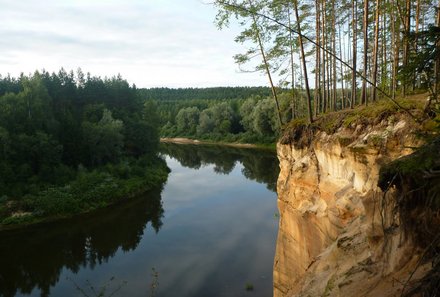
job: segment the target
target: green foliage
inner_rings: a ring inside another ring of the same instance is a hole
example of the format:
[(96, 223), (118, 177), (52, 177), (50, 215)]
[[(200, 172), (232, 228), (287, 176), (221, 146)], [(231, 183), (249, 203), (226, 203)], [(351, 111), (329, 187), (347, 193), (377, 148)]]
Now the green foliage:
[(155, 160), (159, 141), (159, 121), (156, 104), (151, 100), (143, 102), (139, 99), (137, 90), (119, 76), (103, 80), (98, 77), (85, 76), (79, 69), (78, 77), (61, 69), (58, 74), (45, 72), (13, 79), (8, 77), (0, 79), (0, 96), (0, 194), (7, 200), (0, 202), (0, 219), (5, 223), (18, 223), (48, 216), (63, 216), (88, 211), (105, 206), (123, 197), (129, 196), (164, 182), (167, 175), (163, 161)]
[(200, 119), (199, 124), (197, 128), (197, 133), (200, 135), (211, 133), (226, 134), (231, 132), (231, 128), (236, 116), (234, 111), (230, 105), (225, 102), (214, 105), (209, 108), (202, 111), (200, 115)]
[[(354, 109), (337, 111), (321, 115), (311, 124), (307, 123), (304, 118), (295, 119), (285, 126), (279, 142), (286, 144), (294, 144), (301, 148), (307, 147), (310, 143), (313, 136), (316, 131), (323, 131), (328, 134), (332, 134), (342, 127), (354, 129), (359, 125), (366, 127), (370, 125), (377, 125), (385, 120), (389, 122), (395, 121), (396, 115), (403, 113), (395, 104), (387, 100), (380, 100), (367, 106), (361, 106)], [(420, 110), (423, 104), (420, 100), (404, 99), (400, 99), (396, 101), (402, 106), (409, 110)], [(368, 140), (368, 144), (373, 147), (380, 148), (385, 144), (383, 138), (378, 135), (371, 135)], [(349, 145), (353, 140), (351, 136), (337, 138), (339, 142), (343, 147)], [(354, 147), (350, 149), (361, 154), (367, 147)]]
[(122, 135), (123, 123), (121, 120), (116, 120), (112, 117), (112, 113), (108, 110), (104, 108), (102, 118), (96, 123), (85, 121), (82, 123), (84, 146), (85, 144), (85, 149), (89, 154), (90, 165), (100, 165), (107, 162), (118, 159), (121, 154), (123, 145), (123, 133)]
[(278, 122), (275, 118), (276, 113), (274, 101), (268, 98), (258, 102), (252, 114), (253, 118), (253, 130), (257, 133), (262, 136), (273, 135), (279, 133), (279, 127)]
[(401, 176), (406, 176), (411, 177), (419, 184), (423, 184), (425, 181), (419, 176), (424, 173), (428, 173), (431, 170), (437, 171), (440, 167), (440, 138), (437, 137), (435, 140), (419, 149), (411, 155), (399, 159), (383, 167), (381, 170), (379, 185), (382, 189), (386, 189), (387, 185), (393, 182), (393, 176), (397, 174)]
[(135, 159), (127, 159), (120, 163), (116, 164), (109, 163), (103, 167), (89, 171), (85, 169), (80, 169), (76, 178), (61, 186), (52, 186), (38, 192), (25, 195), (20, 202), (20, 208), (29, 213), (25, 216), (13, 216), (15, 210), (6, 208), (2, 216), (0, 213), (0, 222), (3, 224), (26, 222), (43, 217), (64, 216), (87, 212), (107, 206), (119, 200), (145, 192), (166, 181), (169, 171), (164, 160), (145, 157)]
[[(354, 110), (344, 112), (345, 117), (343, 121), (343, 126), (348, 127), (357, 124), (373, 121), (377, 123), (387, 118), (393, 114), (399, 111), (398, 107), (390, 101), (386, 100), (380, 100), (374, 104), (369, 105), (365, 107), (361, 107)], [(416, 106), (415, 102), (407, 100), (402, 99), (397, 101), (400, 105), (408, 109), (418, 108), (421, 106)]]
[(214, 87), (212, 88), (177, 88), (179, 89), (163, 88), (139, 89), (138, 91), (141, 97), (146, 99), (150, 99), (158, 101), (173, 101), (202, 100), (219, 100), (242, 99), (250, 98), (253, 95), (266, 96), (270, 96), (271, 92), (270, 87)]
[[(275, 142), (280, 130), (279, 124), (275, 112), (275, 105), (272, 99), (253, 96), (245, 100), (175, 100), (175, 104), (171, 104), (167, 101), (157, 101), (159, 113), (164, 115), (167, 119), (162, 121), (162, 126), (160, 131), (161, 137), (184, 137), (215, 141), (230, 142), (255, 143), (271, 143)], [(283, 112), (290, 115), (290, 106), (286, 101), (290, 99), (284, 96), (282, 103), (285, 109)]]
[(181, 133), (185, 133), (192, 134), (194, 135), (196, 131), (196, 128), (199, 122), (200, 112), (198, 108), (196, 107), (190, 107), (186, 108), (180, 109), (176, 117), (177, 132)]
[[(396, 197), (395, 205), (397, 209), (395, 213), (399, 213), (399, 222), (406, 234), (412, 241), (416, 245), (425, 251), (425, 254), (430, 257), (434, 256), (434, 261), (438, 260), (438, 242), (440, 231), (439, 225), (440, 195), (440, 139), (438, 136), (434, 140), (421, 147), (412, 154), (398, 159), (382, 167), (380, 171), (378, 184), (383, 191), (386, 192), (392, 189), (397, 193), (391, 197)], [(428, 285), (424, 288), (431, 293), (433, 292), (431, 286), (433, 282), (437, 285), (439, 268), (437, 264), (431, 273), (429, 273), (424, 281)], [(396, 220), (393, 218), (384, 218), (387, 220)]]
[(418, 33), (412, 32), (407, 37), (411, 43), (417, 44), (417, 51), (410, 54), (408, 64), (400, 70), (400, 75), (405, 84), (411, 84), (416, 74), (420, 74), (421, 81), (425, 86), (425, 88), (431, 88), (435, 83), (435, 63), (440, 57), (440, 50), (438, 46), (438, 43), (440, 39), (440, 27), (431, 25), (425, 30), (419, 31)]

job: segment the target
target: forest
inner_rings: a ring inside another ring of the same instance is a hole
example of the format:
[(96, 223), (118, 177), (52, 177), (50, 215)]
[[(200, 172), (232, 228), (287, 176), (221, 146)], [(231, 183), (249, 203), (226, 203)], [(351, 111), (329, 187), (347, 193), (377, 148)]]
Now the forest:
[(256, 143), (274, 143), (287, 124), (296, 118), (310, 123), (322, 114), (369, 104), (381, 100), (387, 100), (399, 109), (405, 109), (400, 100), (408, 95), (430, 92), (428, 104), (437, 100), (440, 66), (440, 53), (438, 44), (440, 35), (438, 24), (440, 16), (433, 0), (384, 0), (280, 1), (276, 0), (228, 1), (221, 0), (214, 3), (218, 10), (215, 22), (220, 29), (226, 29), (231, 22), (238, 23), (243, 31), (234, 40), (242, 45), (243, 53), (236, 54), (234, 58), (240, 69), (246, 72), (261, 72), (267, 76), (269, 88), (240, 88), (176, 89), (160, 88), (140, 90), (141, 97), (155, 100), (160, 115), (161, 137), (185, 137), (216, 141)]
[[(440, 12), (436, 7), (440, 4), (430, 0), (330, 0), (279, 1), (275, 0), (218, 0), (214, 2), (218, 10), (216, 24), (221, 29), (225, 29), (233, 22), (238, 23), (242, 30), (235, 40), (243, 46), (243, 51), (234, 57), (240, 68), (249, 71), (260, 71), (266, 75), (272, 91), (271, 96), (276, 107), (277, 121), (281, 127), (286, 123), (278, 86), (290, 90), (290, 106), (292, 118), (304, 118), (311, 122), (321, 114), (362, 105), (367, 105), (380, 99), (385, 99), (400, 107), (397, 99), (419, 92), (430, 92), (430, 100), (437, 100), (440, 66), (439, 35)], [(277, 76), (280, 80), (274, 81)]]
[[(270, 96), (272, 90), (268, 87), (218, 87), (216, 88), (194, 88), (178, 89), (162, 88), (142, 89), (138, 91), (141, 98), (155, 102), (159, 118), (160, 132), (161, 137), (181, 137), (194, 138), (212, 141), (254, 143), (267, 144), (275, 142), (281, 130), (276, 117), (276, 107)], [(289, 90), (278, 89), (280, 93), (285, 92), (279, 95), (283, 118), (286, 122), (292, 120), (292, 114), (290, 103)]]
[(167, 178), (168, 170), (164, 161), (156, 156), (159, 142), (158, 121), (155, 105), (150, 101), (143, 101), (139, 97), (135, 86), (131, 86), (119, 76), (103, 79), (85, 74), (79, 68), (76, 74), (61, 69), (58, 73), (40, 72), (15, 78), (8, 76), (0, 78), (0, 194), (0, 223), (4, 225), (20, 222), (34, 221), (44, 217), (61, 216), (85, 212), (110, 204), (119, 199), (141, 193), (156, 186), (160, 186)]
[[(173, 100), (155, 100), (156, 103), (161, 125), (160, 133), (162, 137), (183, 137), (194, 138), (213, 141), (236, 142), (253, 143), (274, 143), (280, 131), (280, 126), (276, 118), (276, 111), (274, 102), (270, 97), (261, 95), (256, 93), (245, 99), (240, 98), (222, 99), (182, 99), (178, 96)], [(284, 113), (286, 120), (289, 119), (290, 112), (288, 100), (282, 100)], [(202, 93), (205, 89), (199, 89)]]
[(79, 69), (75, 72), (62, 69), (57, 73), (42, 71), (16, 77), (0, 76), (0, 224), (6, 224), (54, 215), (64, 215), (88, 211), (110, 203), (122, 197), (144, 191), (166, 181), (167, 171), (164, 161), (156, 156), (160, 137), (185, 137), (227, 142), (274, 143), (290, 121), (297, 120), (312, 123), (323, 114), (357, 106), (374, 104), (377, 100), (387, 100), (399, 108), (404, 109), (399, 100), (407, 95), (428, 92), (427, 108), (439, 127), (438, 98), (440, 70), (440, 12), (433, 0), (370, 0), (292, 1), (264, 0), (228, 1), (218, 0), (214, 2), (218, 12), (215, 22), (220, 29), (226, 29), (231, 22), (238, 22), (242, 30), (235, 40), (242, 45), (244, 52), (233, 56), (241, 70), (265, 73), (269, 87), (169, 88), (138, 89), (119, 76), (101, 79)]
[(175, 89), (171, 88), (160, 88), (138, 89), (139, 94), (142, 98), (156, 100), (160, 101), (191, 100), (207, 99), (212, 100), (237, 99), (246, 99), (254, 95), (265, 97), (269, 96), (272, 90), (268, 87), (210, 87), (208, 88), (179, 88)]

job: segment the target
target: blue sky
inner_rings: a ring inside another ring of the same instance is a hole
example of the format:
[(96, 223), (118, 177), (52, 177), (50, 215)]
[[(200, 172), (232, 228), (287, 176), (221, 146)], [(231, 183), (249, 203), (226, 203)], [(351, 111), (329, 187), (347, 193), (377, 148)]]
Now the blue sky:
[(242, 46), (235, 43), (234, 39), (240, 28), (233, 27), (219, 31), (214, 24), (216, 9), (205, 0), (47, 0), (43, 1), (31, 0), (0, 0), (0, 74), (17, 76), (22, 72), (27, 74), (37, 70), (58, 71), (62, 66), (67, 70), (76, 70), (79, 66), (85, 72), (104, 77), (120, 74), (131, 83), (135, 83), (139, 87), (198, 87), (221, 86), (267, 85), (266, 77), (257, 73), (240, 73), (233, 60), (233, 55), (243, 51)]

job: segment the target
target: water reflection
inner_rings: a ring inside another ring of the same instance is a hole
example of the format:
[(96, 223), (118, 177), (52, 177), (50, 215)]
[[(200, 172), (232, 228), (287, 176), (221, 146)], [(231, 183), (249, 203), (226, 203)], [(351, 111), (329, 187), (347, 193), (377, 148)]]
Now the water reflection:
[(163, 143), (161, 149), (163, 153), (179, 161), (182, 166), (194, 169), (199, 169), (203, 166), (211, 164), (214, 165), (214, 172), (221, 174), (230, 174), (239, 161), (243, 166), (242, 173), (247, 178), (265, 184), (269, 190), (276, 192), (276, 184), (279, 171), (279, 167), (278, 160), (275, 153), (259, 149), (247, 148), (248, 149), (211, 145), (200, 145)]
[(140, 197), (92, 214), (54, 223), (30, 227), (23, 230), (3, 232), (0, 238), (0, 295), (5, 297), (14, 296), (18, 293), (30, 294), (35, 288), (39, 289), (42, 296), (49, 296), (51, 287), (57, 283), (61, 272), (64, 267), (76, 273), (83, 267), (88, 267), (92, 269), (97, 265), (107, 262), (120, 249), (124, 251), (135, 250), (142, 237), (146, 226), (150, 222), (153, 229), (158, 232), (162, 224), (161, 219), (164, 213), (161, 200), (161, 189), (156, 189)]
[[(260, 297), (270, 296), (272, 289), (272, 270), (277, 224), (274, 214), (276, 210), (275, 186), (278, 173), (278, 162), (274, 153), (262, 150), (207, 146), (164, 144), (161, 151), (172, 171), (165, 187), (107, 209), (77, 218), (35, 226), (20, 230), (0, 233), (0, 296), (8, 297), (25, 295), (38, 296), (84, 296), (75, 288), (73, 281), (83, 288), (88, 280), (97, 288), (115, 275), (116, 280), (111, 284), (116, 286), (122, 281), (127, 283), (115, 296), (143, 297), (148, 295), (152, 281), (151, 272), (154, 267), (159, 274), (159, 286), (155, 295), (159, 297), (249, 296)], [(255, 286), (254, 292), (247, 292), (244, 287), (248, 281)]]

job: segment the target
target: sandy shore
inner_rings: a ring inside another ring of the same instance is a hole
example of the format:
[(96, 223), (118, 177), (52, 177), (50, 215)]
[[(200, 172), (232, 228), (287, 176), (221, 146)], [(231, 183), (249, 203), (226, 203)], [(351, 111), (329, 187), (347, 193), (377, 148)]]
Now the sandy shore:
[(231, 143), (220, 142), (216, 142), (200, 141), (196, 139), (180, 138), (162, 138), (161, 137), (160, 142), (168, 143), (187, 144), (205, 144), (218, 145), (222, 145), (234, 147), (247, 148), (257, 148), (258, 146), (254, 144)]

